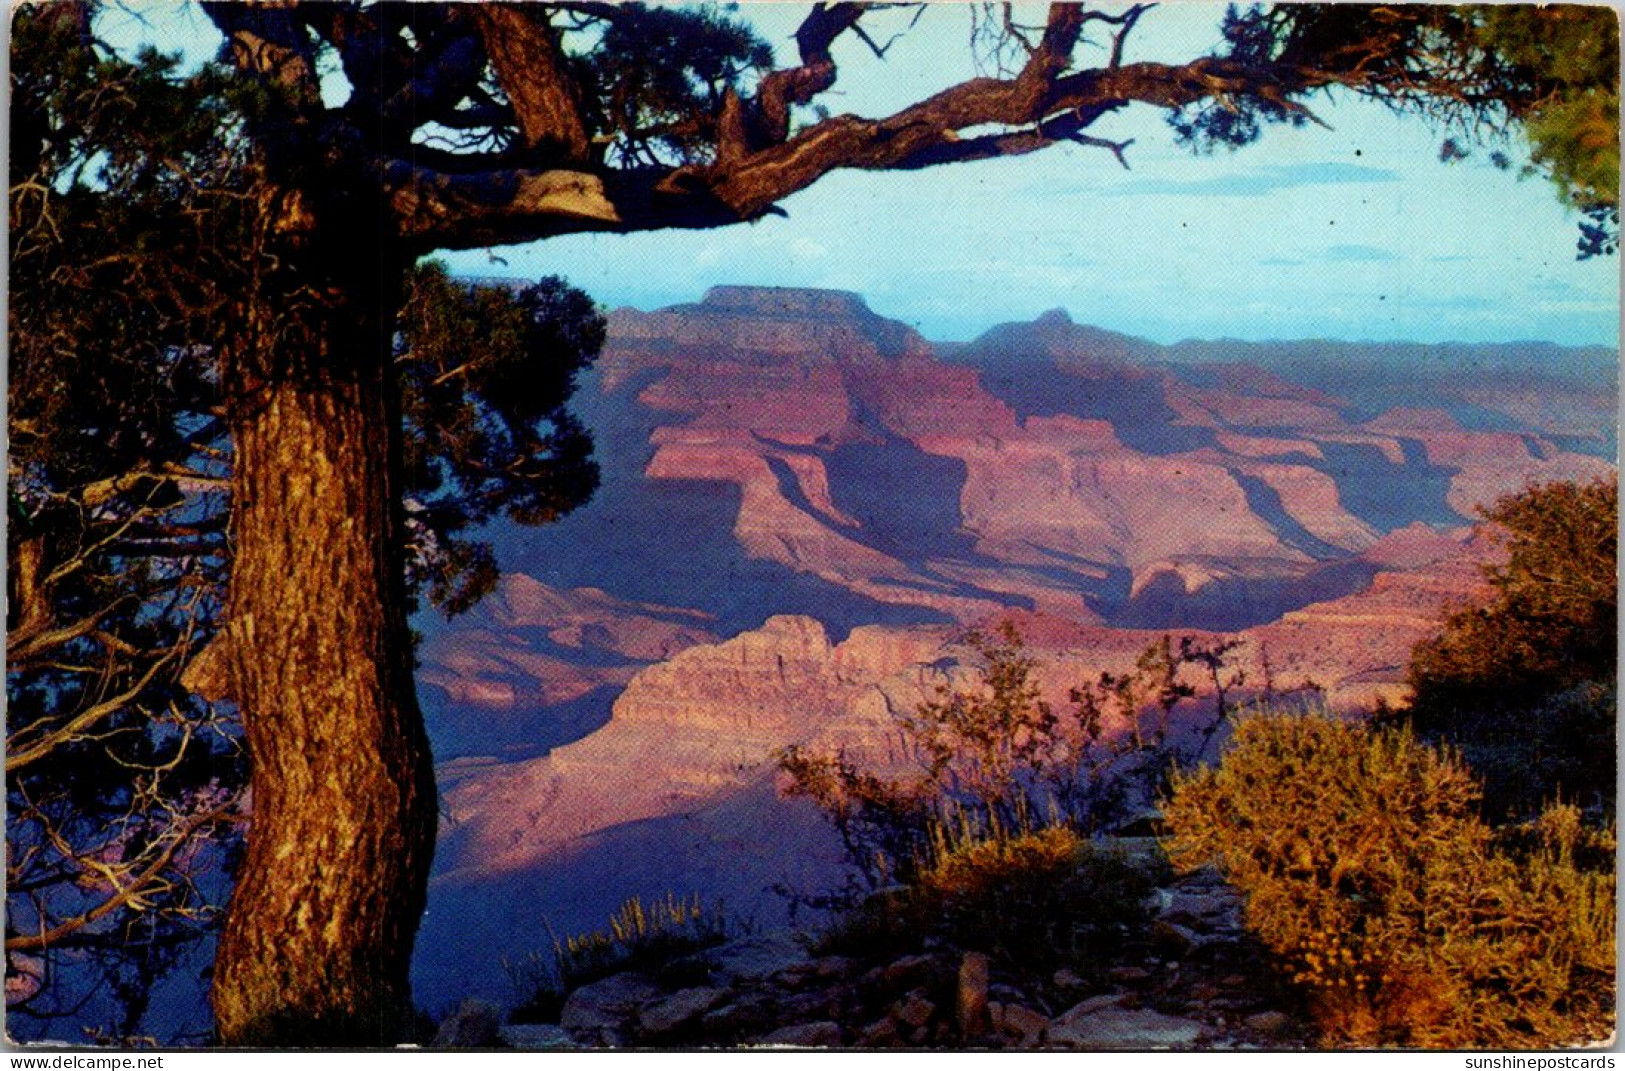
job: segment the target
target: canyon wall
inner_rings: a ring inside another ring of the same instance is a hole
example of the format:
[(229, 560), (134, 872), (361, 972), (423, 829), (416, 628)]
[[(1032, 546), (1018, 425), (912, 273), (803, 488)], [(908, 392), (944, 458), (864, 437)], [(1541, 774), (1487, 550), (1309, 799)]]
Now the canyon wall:
[(1423, 375), (1401, 392), (1377, 350), (1349, 347), (1350, 363), (1377, 361), (1374, 372), (1324, 371), (1336, 343), (1166, 347), (1076, 324), (1064, 312), (997, 328), (974, 342), (939, 348), (846, 293), (721, 287), (698, 303), (648, 313), (621, 309), (579, 406), (597, 435), (605, 485), (595, 501), (550, 529), (495, 531), (506, 574), (495, 596), (464, 619), (428, 630), (419, 677), (442, 765), (443, 837), (418, 971), (426, 992), (469, 982), (465, 960), (433, 952), (473, 926), (494, 934), (540, 911), (560, 934), (599, 924), (624, 896), (700, 892), (745, 913), (784, 913), (772, 884), (812, 893), (839, 870), (833, 839), (805, 803), (779, 798), (772, 756), (791, 743), (849, 750), (879, 764), (907, 764), (894, 719), (945, 688), (975, 684), (966, 630), (1014, 621), (1058, 710), (1073, 685), (1129, 670), (1140, 651), (1164, 635), (1236, 642), (1229, 667), (1245, 676), (1233, 697), (1314, 690), (1343, 710), (1402, 700), (1408, 652), (1453, 608), (1482, 593), (1482, 566), (1501, 552), (1493, 535), (1473, 528), (1476, 508), (1532, 482), (1611, 474), (1612, 432), (1587, 423), (1612, 405), (1612, 383), (1551, 368), (1515, 376), (1515, 361), (1497, 350), (1493, 376)]

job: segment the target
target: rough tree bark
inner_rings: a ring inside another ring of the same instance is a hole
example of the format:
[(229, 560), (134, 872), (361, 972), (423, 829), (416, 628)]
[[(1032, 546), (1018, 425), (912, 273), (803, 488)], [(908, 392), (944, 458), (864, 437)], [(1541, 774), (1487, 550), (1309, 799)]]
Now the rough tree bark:
[(407, 967), (424, 904), (437, 815), (430, 751), (413, 687), (399, 515), (400, 415), (389, 364), (393, 311), (398, 307), (402, 262), (378, 236), (318, 211), (296, 193), (266, 197), (268, 233), (276, 235), (277, 255), (239, 310), (239, 328), (222, 356), (235, 454), (229, 623), (212, 656), (217, 687), (240, 704), (252, 758), (252, 824), (247, 853), (219, 943), (212, 997), (220, 1039), (231, 1045), (375, 1045), (395, 1043), (410, 1012)]

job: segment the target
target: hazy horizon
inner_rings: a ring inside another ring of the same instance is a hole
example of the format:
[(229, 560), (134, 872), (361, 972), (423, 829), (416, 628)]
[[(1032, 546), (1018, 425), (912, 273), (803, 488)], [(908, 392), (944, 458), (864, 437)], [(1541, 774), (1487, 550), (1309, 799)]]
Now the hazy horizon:
[[(1551, 338), (1534, 336), (1491, 339), (1391, 337), (1320, 334), (1273, 335), (1266, 336), (1177, 334), (1162, 336), (1144, 335), (1110, 322), (1089, 318), (1062, 304), (1027, 316), (989, 312), (986, 321), (964, 319), (966, 333), (956, 337), (934, 335), (911, 323), (928, 342), (954, 344), (972, 341), (989, 329), (1004, 324), (1030, 322), (1053, 311), (1065, 312), (1074, 324), (1153, 343), (1168, 350), (1191, 344), (1285, 345), (1324, 342), (1364, 346), (1423, 346), (1428, 348), (1546, 346), (1575, 350), (1600, 349), (1619, 354), (1619, 339), (1595, 342), (1566, 342)], [(607, 302), (588, 291), (589, 296), (610, 312), (627, 309), (645, 313), (701, 303), (712, 288), (748, 288), (822, 291), (851, 294), (860, 298), (878, 317), (909, 323), (904, 316), (876, 306), (870, 296), (859, 290), (838, 287), (792, 286), (756, 283), (740, 279), (721, 278), (709, 283), (691, 296), (656, 302)], [(475, 272), (456, 266), (451, 274), (465, 282), (519, 285), (542, 277), (494, 272)]]

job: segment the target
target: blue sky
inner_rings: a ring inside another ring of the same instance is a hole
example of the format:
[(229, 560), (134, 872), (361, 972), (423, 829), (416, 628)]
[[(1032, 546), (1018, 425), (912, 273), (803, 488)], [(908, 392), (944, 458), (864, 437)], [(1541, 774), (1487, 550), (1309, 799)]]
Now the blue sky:
[[(456, 271), (481, 275), (562, 275), (608, 306), (652, 307), (693, 299), (722, 282), (858, 290), (882, 314), (910, 322), (932, 339), (970, 338), (988, 326), (1062, 306), (1078, 320), (1167, 342), (1189, 337), (1388, 339), (1498, 341), (1538, 338), (1567, 343), (1618, 344), (1620, 275), (1617, 257), (1574, 261), (1575, 220), (1545, 181), (1496, 170), (1483, 152), (1450, 166), (1437, 162), (1442, 133), (1364, 102), (1324, 98), (1312, 106), (1331, 128), (1269, 129), (1261, 142), (1235, 153), (1195, 156), (1176, 147), (1159, 111), (1139, 107), (1103, 120), (1093, 133), (1133, 141), (1125, 172), (1106, 150), (1066, 145), (1026, 157), (902, 174), (836, 173), (782, 203), (788, 216), (714, 231), (578, 236), (445, 257)], [(842, 77), (827, 107), (869, 115), (888, 113), (974, 72), (969, 45), (973, 5), (945, 3), (935, 6), (879, 61), (854, 40), (837, 53)], [(1146, 15), (1125, 58), (1185, 60), (1216, 45), (1222, 5), (1175, 1)], [(790, 36), (805, 5), (746, 3), (741, 10), (790, 59)], [(909, 14), (893, 12), (891, 29), (876, 15), (878, 40), (904, 27)]]

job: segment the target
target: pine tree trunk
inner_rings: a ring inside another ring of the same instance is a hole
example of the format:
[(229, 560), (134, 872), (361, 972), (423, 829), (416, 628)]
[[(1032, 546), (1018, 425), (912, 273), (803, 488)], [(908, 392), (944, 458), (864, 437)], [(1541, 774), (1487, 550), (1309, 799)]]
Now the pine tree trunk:
[(219, 657), (225, 688), (241, 709), (253, 769), (247, 853), (220, 937), (212, 991), (221, 1042), (233, 1045), (389, 1045), (401, 1040), (411, 1011), (407, 969), (426, 894), (437, 816), (431, 758), (414, 690), (399, 526), (399, 408), (390, 371), (389, 341), (401, 280), (398, 260), (382, 255), (378, 232), (359, 235), (353, 223), (319, 251), (295, 245), (270, 265), (259, 292), (244, 295), (243, 331), (226, 350), (222, 370), (234, 436), (233, 562), (226, 630)]

